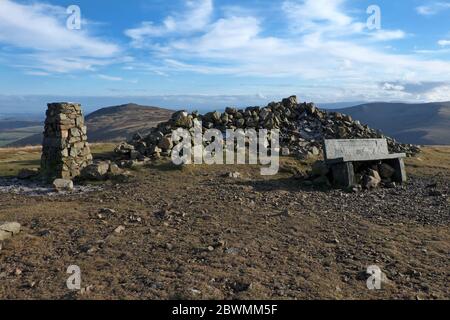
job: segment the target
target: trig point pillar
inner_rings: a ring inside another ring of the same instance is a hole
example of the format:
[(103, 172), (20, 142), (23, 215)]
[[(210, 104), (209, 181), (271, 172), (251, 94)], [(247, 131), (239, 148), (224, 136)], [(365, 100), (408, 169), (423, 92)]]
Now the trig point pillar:
[(72, 179), (80, 174), (81, 169), (92, 163), (92, 157), (87, 139), (87, 132), (80, 104), (62, 102), (64, 103), (49, 103), (46, 116), (41, 162), (41, 171), (42, 175), (46, 180), (51, 181), (58, 178), (67, 179)]

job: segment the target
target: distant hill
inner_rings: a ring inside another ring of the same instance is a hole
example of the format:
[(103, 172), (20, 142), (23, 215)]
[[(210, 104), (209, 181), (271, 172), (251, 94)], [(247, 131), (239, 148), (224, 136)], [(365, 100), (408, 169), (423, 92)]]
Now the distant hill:
[[(389, 103), (380, 102), (363, 104), (354, 107), (329, 110), (348, 114), (373, 128), (379, 129), (387, 135), (395, 138), (399, 141), (405, 143), (435, 145), (450, 145), (450, 102), (419, 104)], [(140, 132), (144, 134), (159, 123), (169, 119), (174, 111), (155, 107), (150, 107), (133, 104), (128, 104), (119, 106), (104, 108), (89, 114), (86, 118), (88, 129), (89, 142), (124, 141), (136, 132)], [(15, 136), (8, 132), (7, 138), (14, 142), (10, 146), (41, 145), (42, 135), (33, 133), (42, 131), (42, 127), (36, 127), (36, 123), (32, 123), (34, 132), (30, 132), (31, 136), (22, 139), (22, 135), (13, 140)], [(17, 129), (23, 134), (24, 129)], [(0, 141), (2, 135), (0, 126)], [(17, 123), (20, 127), (22, 124)]]
[(374, 128), (380, 129), (383, 133), (394, 138), (403, 143), (437, 145), (450, 145), (450, 102), (429, 103), (419, 104), (389, 103), (378, 102), (380, 103), (368, 103), (348, 108), (333, 110), (339, 112), (350, 115), (355, 119)]
[(0, 147), (7, 145), (13, 142), (24, 138), (42, 131), (42, 121), (26, 120), (18, 119), (14, 117), (4, 117), (0, 119)]
[[(127, 139), (136, 132), (140, 132), (144, 134), (161, 122), (167, 121), (175, 111), (156, 107), (142, 106), (132, 103), (128, 104), (100, 109), (90, 114), (85, 118), (88, 129), (88, 137), (90, 142), (101, 142), (122, 141)], [(42, 143), (42, 132), (16, 141), (10, 144), (11, 146), (38, 145)]]

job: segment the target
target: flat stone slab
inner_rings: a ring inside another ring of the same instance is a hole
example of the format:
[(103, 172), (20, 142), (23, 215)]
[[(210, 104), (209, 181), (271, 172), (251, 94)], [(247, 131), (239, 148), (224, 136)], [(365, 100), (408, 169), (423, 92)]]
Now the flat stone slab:
[(366, 161), (371, 161), (387, 159), (405, 158), (407, 154), (389, 154), (388, 147), (386, 139), (334, 139), (329, 140), (325, 140), (325, 155), (326, 161), (330, 163), (341, 162)]

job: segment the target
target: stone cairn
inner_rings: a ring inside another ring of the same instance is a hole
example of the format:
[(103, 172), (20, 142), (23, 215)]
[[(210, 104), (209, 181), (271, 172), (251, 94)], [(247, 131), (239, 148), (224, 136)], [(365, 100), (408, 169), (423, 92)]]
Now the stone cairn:
[(72, 179), (78, 176), (83, 168), (92, 163), (93, 158), (87, 140), (87, 132), (80, 104), (72, 103), (49, 103), (47, 108), (41, 162), (41, 175), (48, 181), (53, 181), (53, 179)]
[[(379, 131), (362, 124), (358, 121), (353, 120), (350, 116), (335, 112), (321, 110), (312, 103), (299, 103), (295, 95), (278, 102), (273, 102), (265, 107), (250, 107), (240, 110), (236, 108), (226, 108), (225, 112), (212, 112), (202, 115), (197, 112), (189, 113), (185, 111), (176, 112), (169, 121), (160, 124), (147, 136), (136, 135), (127, 143), (120, 144), (115, 151), (124, 159), (135, 162), (148, 160), (162, 156), (170, 156), (174, 143), (171, 137), (172, 131), (178, 128), (183, 128), (191, 130), (195, 119), (202, 121), (203, 130), (214, 128), (223, 131), (227, 129), (280, 129), (280, 142), (282, 154), (295, 156), (301, 159), (317, 156), (323, 153), (323, 139), (344, 139), (383, 138), (387, 139), (390, 151), (394, 153), (404, 152), (411, 156), (421, 151), (417, 146), (399, 143), (393, 139), (384, 135)], [(124, 160), (124, 165), (133, 165)]]

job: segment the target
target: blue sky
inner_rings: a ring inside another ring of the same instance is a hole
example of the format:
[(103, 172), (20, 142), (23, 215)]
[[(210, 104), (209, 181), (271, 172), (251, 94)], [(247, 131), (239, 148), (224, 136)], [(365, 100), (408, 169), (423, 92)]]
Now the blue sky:
[[(200, 99), (245, 96), (251, 101), (270, 100), (296, 93), (302, 100), (321, 102), (360, 101), (450, 101), (450, 1), (399, 0), (395, 1), (335, 0), (252, 0), (248, 1), (202, 0), (142, 0), (112, 1), (89, 0), (47, 1), (0, 0), (0, 96), (53, 95), (74, 97), (79, 96), (147, 97), (183, 97), (189, 95), (194, 105), (196, 95)], [(71, 5), (78, 5), (81, 11), (81, 30), (71, 30), (65, 25), (69, 16), (65, 10)], [(372, 5), (379, 6), (381, 15), (380, 29), (369, 29), (367, 8)]]

